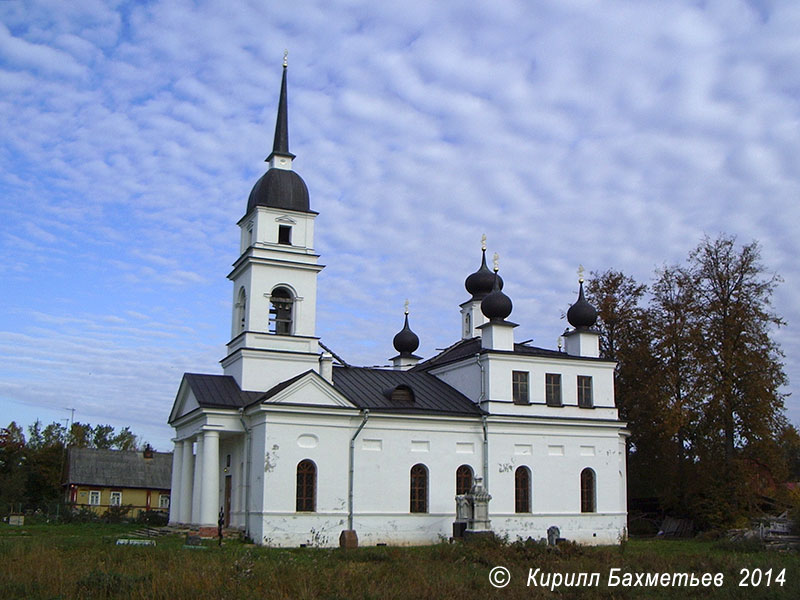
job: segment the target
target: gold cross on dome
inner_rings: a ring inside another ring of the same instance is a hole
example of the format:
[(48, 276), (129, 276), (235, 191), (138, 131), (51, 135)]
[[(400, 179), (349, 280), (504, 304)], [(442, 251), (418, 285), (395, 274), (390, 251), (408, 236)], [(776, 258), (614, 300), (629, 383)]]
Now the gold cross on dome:
[(493, 262), (494, 270), (496, 273), (499, 269), (499, 255), (496, 251), (493, 256)]
[(410, 300), (406, 299), (404, 305), (404, 314), (408, 315), (409, 313), (409, 301)]
[(482, 235), (481, 242), (481, 246), (483, 251), (487, 250), (486, 249), (486, 243), (487, 237), (485, 233)]
[(577, 272), (579, 276), (579, 283), (583, 283), (584, 281), (584, 271), (585, 271), (583, 266), (582, 263), (579, 267)]

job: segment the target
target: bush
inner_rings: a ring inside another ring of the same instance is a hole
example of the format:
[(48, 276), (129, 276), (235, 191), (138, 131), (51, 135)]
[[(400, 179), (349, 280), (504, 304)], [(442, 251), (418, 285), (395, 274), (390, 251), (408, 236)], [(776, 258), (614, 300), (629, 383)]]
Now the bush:
[(102, 517), (103, 522), (108, 523), (121, 523), (133, 507), (130, 505), (120, 505), (118, 506), (110, 506)]
[(168, 514), (162, 511), (148, 510), (150, 511), (141, 511), (136, 520), (139, 523), (158, 527), (167, 525), (169, 520)]
[(87, 523), (98, 522), (100, 519), (96, 512), (89, 508), (84, 506), (79, 508), (75, 508), (74, 505), (66, 505), (61, 515), (61, 521), (64, 523)]

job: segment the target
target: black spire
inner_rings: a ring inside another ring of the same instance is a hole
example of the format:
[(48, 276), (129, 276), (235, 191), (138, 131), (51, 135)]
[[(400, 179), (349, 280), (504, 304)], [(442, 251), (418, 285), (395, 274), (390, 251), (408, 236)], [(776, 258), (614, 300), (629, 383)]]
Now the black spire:
[[(310, 210), (308, 189), (302, 178), (291, 169), (291, 162), (295, 157), (288, 149), (287, 73), (287, 62), (284, 56), (283, 71), (275, 133), (273, 151), (266, 160), (272, 163), (266, 173), (256, 182), (249, 196), (247, 210), (247, 215), (257, 206), (261, 206), (314, 213)], [(273, 157), (279, 157), (273, 164)]]
[(288, 112), (287, 89), (287, 57), (288, 53), (285, 53), (284, 58), (281, 88), (280, 93), (278, 111), (276, 122), (273, 147), (272, 154), (265, 160), (270, 161), (273, 155), (281, 155), (289, 157), (293, 159), (296, 156), (289, 152), (288, 129)]

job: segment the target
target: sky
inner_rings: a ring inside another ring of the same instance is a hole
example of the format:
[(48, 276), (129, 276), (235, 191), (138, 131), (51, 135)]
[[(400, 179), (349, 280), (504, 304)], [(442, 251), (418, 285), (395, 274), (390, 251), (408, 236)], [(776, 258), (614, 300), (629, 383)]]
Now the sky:
[[(772, 307), (788, 324), (773, 333), (784, 352), (789, 395), (800, 380), (800, 266), (800, 68), (800, 3), (766, 0), (558, 0), (486, 2), (313, 0), (212, 2), (175, 0), (149, 2), (8, 0), (0, 4), (0, 424), (67, 419), (129, 427), (160, 450), (171, 450), (171, 430), (166, 423), (183, 372), (219, 373), (230, 333), (233, 285), (225, 278), (238, 254), (238, 222), (271, 149), (284, 51), (288, 49), (289, 141), (317, 216), (315, 246), (325, 267), (318, 279), (317, 335), (350, 364), (387, 365), (408, 298), (411, 325), (422, 341), (418, 354), (427, 357), (459, 339), (464, 278), (479, 267), (481, 234), (487, 234), (488, 255), (498, 252), (518, 340), (555, 349), (566, 309), (576, 296), (578, 265), (599, 273), (614, 268), (648, 284), (659, 267), (683, 262), (704, 236), (735, 235), (740, 244), (759, 241), (765, 269), (782, 277)], [(786, 401), (789, 420), (800, 425), (800, 398), (790, 394)]]

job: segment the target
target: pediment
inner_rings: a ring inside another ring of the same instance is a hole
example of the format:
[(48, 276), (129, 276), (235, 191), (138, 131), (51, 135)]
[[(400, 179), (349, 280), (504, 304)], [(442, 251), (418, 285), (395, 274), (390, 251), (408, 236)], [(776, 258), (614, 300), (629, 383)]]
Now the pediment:
[(309, 371), (287, 385), (264, 400), (263, 404), (284, 404), (354, 408), (355, 406), (351, 403), (328, 382), (314, 371)]
[(170, 414), (169, 421), (171, 423), (183, 416), (199, 408), (199, 403), (184, 376), (180, 386)]

